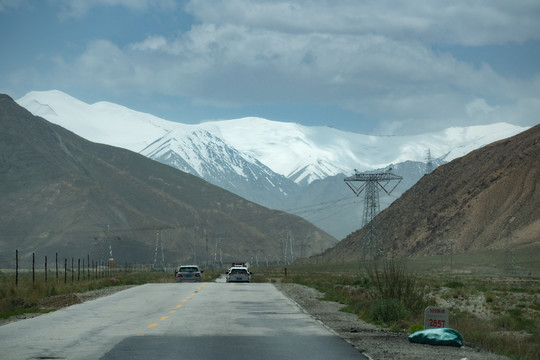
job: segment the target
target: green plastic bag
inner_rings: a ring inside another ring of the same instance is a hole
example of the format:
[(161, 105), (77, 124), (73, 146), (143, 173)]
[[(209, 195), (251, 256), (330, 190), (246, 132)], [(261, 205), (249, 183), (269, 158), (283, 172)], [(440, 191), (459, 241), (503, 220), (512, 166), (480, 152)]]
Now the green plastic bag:
[(461, 334), (457, 331), (453, 329), (449, 328), (435, 328), (415, 332), (408, 337), (409, 341), (413, 343), (434, 345), (451, 346), (459, 347), (463, 346), (463, 338)]

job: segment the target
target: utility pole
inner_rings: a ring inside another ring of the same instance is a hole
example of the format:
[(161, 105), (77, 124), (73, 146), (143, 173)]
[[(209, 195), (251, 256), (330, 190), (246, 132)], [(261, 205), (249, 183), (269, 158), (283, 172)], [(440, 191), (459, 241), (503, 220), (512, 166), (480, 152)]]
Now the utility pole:
[[(379, 196), (379, 190), (382, 189), (388, 196), (394, 190), (401, 181), (402, 177), (391, 172), (392, 168), (390, 168), (386, 171), (377, 173), (361, 173), (356, 170), (354, 175), (343, 179), (357, 197), (364, 191), (364, 206), (362, 226), (367, 229), (362, 240), (362, 250), (365, 256), (367, 252), (372, 259), (384, 257), (384, 252), (382, 244), (374, 219), (380, 211)], [(391, 189), (390, 184), (394, 182), (396, 183)]]

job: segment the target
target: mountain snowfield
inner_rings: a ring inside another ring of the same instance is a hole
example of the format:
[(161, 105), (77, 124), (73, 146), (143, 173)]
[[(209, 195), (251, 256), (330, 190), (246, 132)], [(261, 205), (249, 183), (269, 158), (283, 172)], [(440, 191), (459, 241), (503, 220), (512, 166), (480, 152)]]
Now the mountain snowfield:
[(313, 210), (316, 221), (301, 213), (295, 212), (339, 239), (360, 227), (358, 209), (343, 215), (343, 198), (350, 194), (343, 182), (344, 177), (354, 174), (354, 170), (363, 171), (382, 169), (392, 164), (396, 170), (402, 171), (406, 185), (396, 191), (397, 196), (415, 183), (423, 174), (423, 164), (428, 150), (437, 163), (450, 161), (480, 147), (521, 132), (529, 128), (503, 123), (447, 129), (443, 131), (409, 136), (377, 136), (342, 131), (331, 127), (310, 127), (290, 122), (278, 122), (255, 117), (205, 122), (194, 126), (166, 120), (109, 102), (85, 103), (58, 90), (30, 92), (16, 101), (31, 112), (65, 128), (88, 140), (128, 149), (202, 178), (261, 205), (295, 213), (294, 208), (304, 210), (322, 203), (335, 205), (335, 209)]
[[(31, 91), (16, 102), (31, 112), (65, 128), (91, 141), (120, 147), (141, 153), (146, 147), (174, 131), (179, 142), (181, 138), (195, 146), (204, 147), (205, 137), (196, 136), (203, 129), (242, 153), (249, 159), (256, 159), (273, 171), (299, 183), (312, 181), (343, 173), (352, 173), (354, 168), (360, 171), (372, 170), (409, 160), (424, 161), (428, 148), (433, 157), (449, 161), (487, 144), (523, 131), (528, 128), (504, 123), (489, 125), (447, 129), (443, 131), (410, 136), (375, 136), (342, 131), (329, 127), (308, 127), (293, 123), (278, 122), (255, 117), (207, 122), (195, 126), (164, 120), (149, 114), (138, 112), (116, 104), (105, 102), (87, 104), (60, 91)], [(201, 165), (193, 163), (192, 168), (197, 169)], [(196, 137), (203, 143), (193, 142)]]

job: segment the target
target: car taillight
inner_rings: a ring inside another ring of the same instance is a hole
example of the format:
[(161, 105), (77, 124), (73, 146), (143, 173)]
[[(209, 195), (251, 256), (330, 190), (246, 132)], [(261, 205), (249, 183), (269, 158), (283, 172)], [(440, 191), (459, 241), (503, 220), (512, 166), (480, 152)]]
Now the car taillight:
[(177, 277), (183, 277), (183, 275), (181, 274), (177, 274)]
[(201, 274), (200, 273), (196, 273), (195, 276), (196, 277), (201, 277)]

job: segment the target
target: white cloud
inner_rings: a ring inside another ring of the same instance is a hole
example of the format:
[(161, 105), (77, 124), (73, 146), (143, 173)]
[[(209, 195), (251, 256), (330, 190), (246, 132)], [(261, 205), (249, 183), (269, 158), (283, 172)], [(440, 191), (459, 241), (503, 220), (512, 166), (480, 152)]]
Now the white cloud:
[[(376, 1), (301, 1), (291, 2), (231, 0), (223, 1), (193, 0), (185, 8), (199, 20), (187, 32), (171, 34), (152, 34), (123, 48), (108, 40), (92, 41), (73, 63), (63, 62), (57, 74), (67, 80), (72, 79), (89, 88), (96, 86), (114, 93), (131, 92), (164, 94), (189, 98), (195, 103), (219, 106), (234, 106), (279, 103), (311, 103), (340, 106), (381, 122), (378, 131), (387, 133), (421, 130), (435, 130), (439, 123), (485, 123), (491, 119), (508, 117), (512, 108), (525, 116), (532, 113), (529, 109), (537, 109), (536, 99), (540, 98), (539, 81), (509, 79), (498, 74), (488, 65), (475, 66), (457, 59), (452, 54), (433, 51), (431, 43), (489, 44), (536, 39), (540, 36), (535, 14), (539, 14), (536, 2), (523, 2), (511, 8), (505, 2), (491, 1), (474, 2), (454, 1), (444, 7), (433, 1), (404, 2)], [(130, 1), (124, 0), (76, 0), (65, 3), (74, 14), (83, 13), (93, 6), (118, 5), (143, 10), (151, 5), (149, 0)]]
[(8, 12), (15, 9), (22, 8), (27, 8), (31, 6), (29, 0), (0, 0), (0, 12)]
[(503, 121), (518, 125), (527, 126), (535, 125), (540, 123), (538, 114), (540, 114), (540, 98), (524, 98), (514, 103), (504, 106), (497, 107), (497, 111), (493, 113), (491, 122), (499, 122)]
[(465, 110), (466, 114), (470, 117), (482, 116), (486, 116), (493, 112), (496, 108), (488, 105), (485, 99), (479, 98), (477, 98), (466, 104)]
[(61, 10), (60, 16), (66, 18), (79, 18), (86, 15), (87, 12), (93, 8), (98, 7), (104, 7), (121, 6), (136, 11), (145, 11), (150, 8), (171, 9), (176, 9), (176, 4), (175, 0), (158, 0), (160, 1), (152, 0), (50, 0), (54, 3), (56, 3), (60, 6)]
[(335, 0), (330, 3), (324, 0), (280, 1), (270, 0), (253, 2), (248, 0), (192, 0), (185, 8), (202, 22), (222, 25), (227, 23), (250, 27), (258, 27), (293, 33), (298, 32), (346, 33), (353, 34), (377, 34), (397, 39), (414, 38), (431, 43), (442, 43), (468, 45), (477, 45), (498, 44), (540, 39), (540, 24), (537, 19), (540, 14), (540, 2), (533, 0), (506, 1), (502, 0), (484, 0), (471, 2), (466, 0), (458, 0), (447, 2), (427, 0), (406, 1), (380, 0), (357, 1), (353, 0)]
[(102, 86), (120, 91), (124, 87), (144, 89), (146, 91), (193, 97), (206, 102), (227, 103), (240, 105), (248, 103), (323, 101), (330, 104), (337, 104), (372, 116), (376, 114), (397, 117), (425, 117), (448, 106), (448, 98), (455, 92), (465, 92), (482, 96), (508, 97), (505, 92), (512, 83), (500, 77), (488, 67), (477, 69), (446, 54), (438, 54), (417, 42), (400, 42), (382, 36), (339, 34), (289, 34), (263, 29), (255, 29), (231, 25), (216, 26), (212, 24), (203, 24), (192, 28), (189, 32), (169, 40), (161, 36), (153, 36), (123, 49), (108, 41), (92, 42), (77, 61), (78, 73), (91, 74), (86, 80), (90, 82), (100, 81)]
[(167, 48), (167, 40), (162, 36), (150, 36), (143, 41), (139, 43), (132, 44), (131, 47), (133, 50), (148, 51), (153, 51), (162, 50)]
[[(446, 54), (438, 54), (419, 43), (394, 41), (383, 36), (338, 34), (289, 34), (263, 29), (255, 29), (231, 25), (216, 26), (211, 23), (193, 27), (191, 31), (179, 37), (167, 40), (159, 36), (152, 36), (122, 51), (138, 59), (130, 50), (145, 50), (148, 55), (166, 52), (170, 56), (162, 61), (171, 62), (168, 68), (153, 67), (152, 71), (159, 72), (174, 68), (180, 76), (198, 76), (203, 81), (227, 80), (230, 84), (241, 86), (236, 88), (237, 93), (247, 92), (241, 96), (256, 97), (247, 86), (256, 84), (268, 76), (284, 82), (282, 87), (298, 90), (315, 85), (320, 87), (317, 91), (323, 93), (325, 98), (332, 101), (353, 96), (373, 96), (391, 92), (395, 94), (416, 92), (427, 93), (446, 91), (450, 88), (474, 92), (497, 87), (505, 81), (488, 67), (477, 69)], [(224, 97), (239, 95), (233, 91), (223, 94)], [(306, 95), (299, 93), (295, 95), (300, 98)], [(188, 74), (196, 69), (196, 74)], [(283, 91), (276, 87), (275, 92)]]

